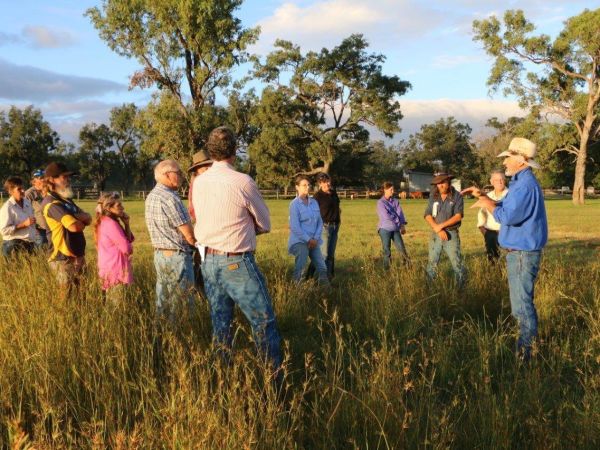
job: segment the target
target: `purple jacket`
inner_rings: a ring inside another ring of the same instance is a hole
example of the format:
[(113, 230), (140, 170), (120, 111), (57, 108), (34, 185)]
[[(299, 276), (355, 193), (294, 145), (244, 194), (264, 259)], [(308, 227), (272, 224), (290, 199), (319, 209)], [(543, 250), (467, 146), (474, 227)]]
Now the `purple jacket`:
[(379, 220), (377, 229), (383, 229), (389, 231), (400, 231), (400, 225), (404, 225), (407, 223), (401, 206), (400, 205), (398, 200), (392, 197), (387, 201), (383, 195), (377, 202), (377, 211)]

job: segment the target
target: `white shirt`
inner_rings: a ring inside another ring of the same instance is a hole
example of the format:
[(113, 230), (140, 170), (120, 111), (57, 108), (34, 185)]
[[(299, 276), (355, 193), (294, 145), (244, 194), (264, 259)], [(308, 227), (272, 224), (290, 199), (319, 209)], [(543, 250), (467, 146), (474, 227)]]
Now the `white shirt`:
[(234, 170), (232, 166), (225, 161), (213, 162), (213, 166), (196, 178), (193, 184), (192, 199), (196, 220), (194, 231), (197, 241), (203, 245), (224, 252), (239, 252), (254, 251), (256, 247), (256, 234), (269, 232), (271, 227), (269, 211), (255, 183), (250, 176)]
[(16, 226), (29, 218), (34, 216), (34, 213), (31, 202), (27, 198), (23, 198), (23, 207), (19, 206), (12, 196), (0, 207), (0, 230), (3, 240), (7, 240), (19, 239), (34, 242), (36, 237), (37, 231), (34, 224), (24, 228), (16, 229)]
[[(494, 231), (500, 231), (500, 225), (494, 218), (492, 214), (488, 212), (485, 208), (481, 208), (478, 213), (477, 227), (484, 226), (486, 229)], [(505, 197), (508, 192), (508, 188), (505, 188), (499, 195), (496, 194), (494, 189), (486, 195), (496, 202), (501, 200)]]

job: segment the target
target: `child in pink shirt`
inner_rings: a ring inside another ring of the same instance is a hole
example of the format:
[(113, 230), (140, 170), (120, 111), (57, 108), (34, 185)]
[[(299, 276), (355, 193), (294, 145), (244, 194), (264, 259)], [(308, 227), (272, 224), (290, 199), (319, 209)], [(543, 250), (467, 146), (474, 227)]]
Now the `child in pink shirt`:
[(104, 291), (121, 291), (124, 285), (130, 285), (133, 281), (133, 275), (131, 261), (133, 250), (132, 243), (134, 239), (129, 223), (129, 217), (124, 211), (124, 207), (117, 192), (102, 194), (98, 201), (98, 205), (96, 209), (95, 238), (98, 251), (98, 272)]

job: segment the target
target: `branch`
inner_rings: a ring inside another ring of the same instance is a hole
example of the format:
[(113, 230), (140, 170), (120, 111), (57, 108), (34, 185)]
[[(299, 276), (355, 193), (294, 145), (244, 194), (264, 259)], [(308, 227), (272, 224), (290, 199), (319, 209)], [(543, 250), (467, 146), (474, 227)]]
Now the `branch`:
[(553, 151), (552, 153), (553, 155), (559, 152), (566, 152), (577, 156), (579, 155), (579, 151), (576, 147), (572, 145), (568, 145), (567, 147), (559, 148)]

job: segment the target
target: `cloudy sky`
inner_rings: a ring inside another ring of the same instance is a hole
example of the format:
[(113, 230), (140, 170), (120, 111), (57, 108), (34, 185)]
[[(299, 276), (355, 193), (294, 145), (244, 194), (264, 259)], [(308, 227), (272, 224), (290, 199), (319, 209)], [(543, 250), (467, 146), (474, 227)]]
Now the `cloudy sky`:
[[(554, 36), (561, 28), (565, 19), (589, 8), (598, 8), (598, 2), (571, 0), (330, 0), (246, 0), (238, 14), (245, 26), (262, 26), (261, 38), (252, 51), (261, 54), (268, 53), (276, 37), (290, 40), (307, 50), (333, 46), (352, 33), (363, 33), (370, 42), (372, 51), (387, 55), (385, 73), (398, 75), (412, 84), (412, 90), (400, 99), (404, 116), (400, 139), (418, 130), (421, 125), (452, 115), (460, 121), (470, 123), (476, 134), (481, 133), (486, 119), (493, 116), (501, 118), (522, 114), (514, 100), (497, 95), (490, 97), (486, 85), (491, 63), (478, 44), (472, 41), (471, 25), (473, 20), (501, 14), (507, 9), (521, 8), (540, 31)], [(0, 0), (0, 110), (12, 105), (22, 106), (33, 104), (66, 140), (74, 141), (83, 123), (107, 121), (109, 109), (124, 102), (134, 102), (142, 107), (148, 100), (152, 91), (128, 90), (129, 77), (138, 67), (137, 62), (115, 55), (100, 39), (83, 12), (100, 1), (54, 0), (50, 2), (38, 0)]]

